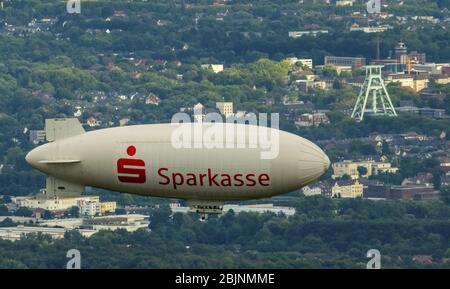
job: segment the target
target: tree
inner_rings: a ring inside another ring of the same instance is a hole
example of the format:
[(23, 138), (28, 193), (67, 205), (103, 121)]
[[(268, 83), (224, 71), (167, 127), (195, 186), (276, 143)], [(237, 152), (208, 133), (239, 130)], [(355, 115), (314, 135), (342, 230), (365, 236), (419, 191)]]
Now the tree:
[(391, 153), (389, 146), (389, 144), (385, 141), (387, 140), (383, 140), (382, 143), (382, 154), (385, 156), (392, 154)]
[(11, 215), (8, 209), (5, 205), (0, 205), (0, 216), (7, 216)]
[(362, 166), (358, 166), (357, 169), (358, 172), (360, 176), (364, 176), (367, 175), (368, 171), (366, 167)]
[(331, 77), (336, 77), (338, 74), (336, 69), (335, 66), (331, 65), (325, 65), (323, 68), (323, 72), (322, 72), (324, 76)]
[(450, 205), (450, 186), (446, 186), (441, 188), (441, 198), (444, 203), (448, 205)]
[(12, 201), (11, 197), (7, 195), (6, 195), (4, 196), (3, 197), (3, 202), (7, 204), (7, 203), (11, 203)]
[(13, 222), (11, 218), (7, 218), (5, 219), (1, 222), (0, 223), (0, 227), (13, 227), (17, 225), (17, 224)]
[(72, 206), (69, 210), (68, 212), (71, 217), (73, 217), (78, 218), (80, 214), (80, 210), (78, 206)]
[(152, 229), (156, 229), (167, 224), (168, 221), (170, 216), (171, 216), (172, 212), (169, 206), (165, 205), (164, 205), (154, 211), (151, 218), (150, 227)]
[(14, 214), (15, 216), (30, 217), (32, 216), (32, 211), (29, 209), (25, 207), (20, 207)]
[(43, 216), (44, 219), (52, 219), (53, 215), (51, 212), (52, 211), (46, 210), (45, 209)]
[(352, 180), (351, 176), (347, 174), (344, 174), (341, 178), (341, 180), (346, 181)]

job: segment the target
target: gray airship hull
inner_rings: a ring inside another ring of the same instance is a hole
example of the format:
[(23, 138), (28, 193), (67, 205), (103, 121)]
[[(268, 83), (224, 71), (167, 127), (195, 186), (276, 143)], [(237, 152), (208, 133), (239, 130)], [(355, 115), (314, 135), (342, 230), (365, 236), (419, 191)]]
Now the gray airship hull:
[[(253, 126), (245, 126), (246, 136), (238, 148), (239, 141), (235, 140), (233, 148), (207, 148), (203, 146), (198, 148), (176, 148), (173, 143), (173, 136), (179, 125), (169, 124), (128, 126), (104, 129), (83, 133), (53, 141), (36, 148), (27, 155), (26, 159), (35, 168), (55, 178), (72, 184), (95, 187), (120, 192), (150, 196), (213, 201), (240, 200), (269, 197), (296, 190), (318, 179), (329, 168), (329, 159), (318, 146), (303, 138), (289, 133), (277, 130), (279, 142), (272, 144), (278, 146), (276, 157), (267, 159), (260, 157), (266, 149), (259, 147), (251, 147), (249, 139), (252, 130), (258, 128)], [(209, 126), (202, 124), (203, 130)]]

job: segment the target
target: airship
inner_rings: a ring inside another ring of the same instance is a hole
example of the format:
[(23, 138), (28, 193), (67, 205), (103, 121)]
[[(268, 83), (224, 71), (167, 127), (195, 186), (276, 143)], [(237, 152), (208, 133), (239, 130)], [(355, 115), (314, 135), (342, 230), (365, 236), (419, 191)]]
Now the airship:
[[(265, 198), (297, 190), (317, 180), (329, 169), (330, 161), (326, 154), (316, 145), (305, 138), (274, 128), (265, 128), (277, 135), (277, 153), (275, 157), (269, 158), (262, 157), (265, 147), (252, 145), (251, 136), (259, 127), (245, 124), (230, 124), (232, 130), (242, 129), (241, 138), (237, 137), (231, 142), (236, 146), (199, 146), (191, 142), (191, 146), (174, 145), (174, 137), (183, 124), (156, 124), (124, 126), (94, 130), (86, 132), (76, 118), (46, 119), (45, 131), (47, 142), (31, 150), (26, 156), (26, 161), (34, 168), (48, 175), (45, 192), (47, 197), (64, 197), (80, 195), (86, 186), (126, 193), (148, 196), (183, 199), (187, 201), (191, 210), (203, 214), (220, 213), (225, 201)], [(192, 131), (199, 129), (204, 133), (212, 124), (196, 124)], [(219, 139), (218, 143), (227, 141)]]

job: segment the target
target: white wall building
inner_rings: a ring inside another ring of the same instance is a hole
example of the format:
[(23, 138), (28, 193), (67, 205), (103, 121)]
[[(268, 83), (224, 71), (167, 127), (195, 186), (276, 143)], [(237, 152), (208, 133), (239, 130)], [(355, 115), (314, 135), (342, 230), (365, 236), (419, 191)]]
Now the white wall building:
[(300, 59), (296, 57), (289, 57), (291, 58), (287, 58), (287, 59), (291, 65), (295, 64), (295, 63), (299, 62), (304, 66), (309, 67), (307, 68), (313, 69), (313, 60), (311, 59)]
[[(271, 212), (277, 214), (282, 213), (288, 216), (293, 216), (296, 212), (295, 208), (291, 207), (287, 207), (275, 206), (272, 204), (265, 204), (245, 205), (229, 204), (223, 206), (223, 210), (222, 214), (226, 214), (229, 210), (233, 210), (237, 214), (243, 212), (251, 212), (262, 213)], [(179, 203), (174, 203), (170, 205), (170, 207), (173, 213), (186, 213), (190, 212), (190, 207), (182, 207)]]
[[(58, 228), (36, 227), (27, 227), (21, 225), (17, 227), (6, 227), (0, 228), (0, 239), (13, 241), (20, 240), (22, 236), (25, 236), (31, 234), (40, 234), (38, 233), (49, 235), (54, 239), (60, 239), (64, 237), (64, 235), (68, 229), (64, 228)], [(96, 231), (95, 230), (81, 229), (79, 231), (83, 237), (89, 237), (93, 235)]]
[(322, 194), (322, 190), (321, 187), (313, 187), (307, 186), (303, 188), (302, 191), (305, 196), (309, 196), (320, 195)]
[(98, 202), (93, 201), (89, 201), (87, 202), (80, 202), (78, 207), (79, 207), (81, 216), (85, 216), (92, 217), (98, 215), (96, 214), (100, 214), (100, 203)]
[(68, 198), (55, 198), (50, 199), (31, 197), (16, 197), (11, 200), (20, 207), (24, 207), (32, 209), (41, 208), (50, 211), (61, 211), (69, 209), (75, 206), (79, 206), (79, 202), (99, 202), (99, 196), (82, 196), (84, 197)]

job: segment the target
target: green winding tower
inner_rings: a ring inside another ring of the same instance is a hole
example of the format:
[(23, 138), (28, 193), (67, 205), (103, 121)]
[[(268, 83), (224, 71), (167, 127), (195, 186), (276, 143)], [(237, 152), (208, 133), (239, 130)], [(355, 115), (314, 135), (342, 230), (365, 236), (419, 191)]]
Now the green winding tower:
[(369, 99), (371, 108), (371, 109), (366, 111), (373, 115), (380, 115), (397, 116), (397, 115), (383, 81), (381, 70), (384, 67), (380, 65), (371, 65), (365, 66), (366, 72), (366, 78), (360, 92), (351, 116), (359, 121), (363, 121)]

